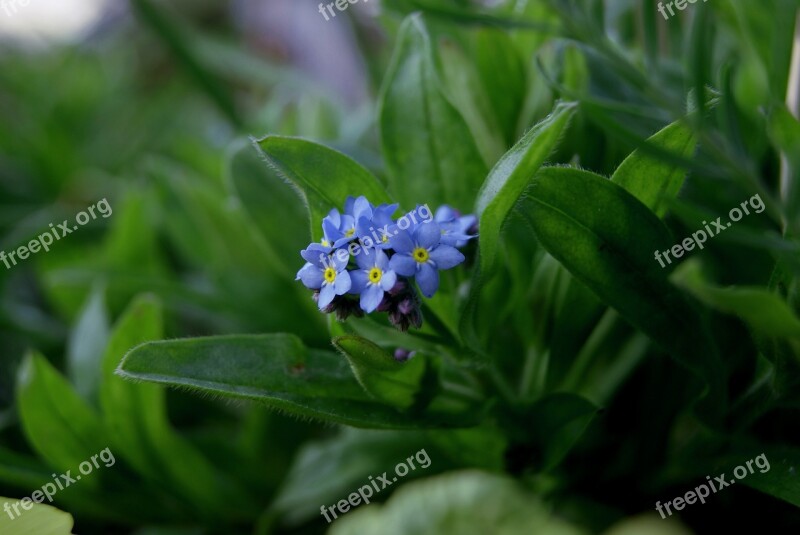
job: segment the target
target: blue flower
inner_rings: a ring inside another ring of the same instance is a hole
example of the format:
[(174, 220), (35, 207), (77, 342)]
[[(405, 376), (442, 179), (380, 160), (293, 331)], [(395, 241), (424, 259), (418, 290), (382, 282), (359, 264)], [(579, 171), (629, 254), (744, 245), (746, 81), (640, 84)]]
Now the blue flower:
[(329, 213), (322, 221), (322, 225), (324, 236), (321, 245), (331, 248), (339, 248), (355, 239), (355, 220), (353, 216), (346, 214), (340, 214), (338, 210), (334, 208)]
[(301, 251), (301, 255), (307, 262), (297, 273), (296, 280), (301, 280), (306, 287), (310, 289), (319, 290), (319, 296), (318, 305), (321, 310), (328, 306), (336, 296), (345, 294), (351, 289), (352, 283), (349, 273), (346, 269), (349, 259), (349, 253), (345, 250), (337, 250), (332, 254), (325, 253), (323, 247), (318, 244), (312, 244), (306, 249)]
[(442, 234), (440, 226), (436, 223), (431, 221), (417, 225), (411, 232), (401, 231), (390, 239), (395, 253), (388, 264), (397, 274), (408, 277), (414, 276), (423, 295), (431, 298), (439, 287), (439, 270), (449, 269), (463, 262), (465, 258), (458, 250), (451, 246), (441, 243)]
[(440, 227), (442, 233), (441, 242), (444, 244), (457, 247), (464, 247), (469, 240), (477, 236), (469, 232), (474, 229), (477, 222), (477, 217), (473, 215), (462, 216), (455, 210), (449, 206), (443, 204), (436, 212), (434, 220)]
[(357, 255), (355, 259), (360, 269), (350, 272), (352, 282), (351, 293), (360, 294), (360, 307), (367, 313), (373, 312), (382, 301), (385, 293), (392, 289), (397, 281), (397, 274), (389, 268), (389, 258), (382, 250), (376, 250), (374, 255)]
[(390, 248), (389, 239), (396, 229), (396, 223), (392, 220), (392, 216), (399, 206), (398, 204), (381, 204), (382, 205), (362, 211), (359, 215), (356, 225), (356, 233), (361, 242), (365, 247), (370, 248), (375, 247), (381, 249), (386, 249)]

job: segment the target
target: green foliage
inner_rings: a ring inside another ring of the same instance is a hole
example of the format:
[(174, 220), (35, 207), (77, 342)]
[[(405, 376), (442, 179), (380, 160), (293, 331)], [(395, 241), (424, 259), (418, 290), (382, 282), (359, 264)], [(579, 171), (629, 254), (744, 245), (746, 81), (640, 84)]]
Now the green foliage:
[[(765, 516), (775, 532), (797, 532), (800, 363), (800, 137), (796, 80), (791, 77), (798, 5), (796, 0), (695, 2), (664, 21), (655, 2), (407, 0), (383, 3), (376, 21), (367, 21), (364, 1), (328, 22), (307, 6), (325, 32), (315, 30), (250, 33), (262, 17), (229, 16), (227, 3), (132, 1), (134, 22), (91, 34), (92, 46), (57, 45), (39, 50), (0, 47), (0, 250), (7, 253), (105, 197), (114, 211), (0, 274), (0, 493), (14, 503), (108, 447), (117, 460), (57, 494), (54, 505), (70, 513), (39, 505), (11, 524), (0, 510), (0, 531), (26, 529), (41, 533), (79, 533), (332, 533), (680, 534), (762, 529)], [(295, 275), (304, 263), (297, 252), (322, 238), (321, 220), (350, 196), (362, 195), (375, 204), (449, 206), (478, 218), (478, 236), (464, 247), (465, 263), (441, 273), (439, 292), (422, 306), (423, 327), (400, 333), (382, 316), (326, 318)], [(763, 453), (772, 466), (662, 522), (653, 508)], [(328, 525), (320, 512), (424, 449), (432, 461)], [(718, 219), (732, 222), (703, 244), (663, 267), (655, 256)], [(730, 210), (759, 195), (765, 208), (733, 222)], [(340, 95), (320, 82), (328, 72), (343, 82)], [(307, 44), (336, 34), (336, 50)], [(326, 63), (315, 75), (299, 70)]]

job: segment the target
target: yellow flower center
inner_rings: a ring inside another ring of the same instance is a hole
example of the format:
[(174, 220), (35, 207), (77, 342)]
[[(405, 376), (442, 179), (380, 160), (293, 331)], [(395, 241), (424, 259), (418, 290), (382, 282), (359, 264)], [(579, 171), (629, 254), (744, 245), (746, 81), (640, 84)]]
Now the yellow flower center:
[(381, 238), (382, 243), (388, 243), (389, 239), (388, 235), (384, 234)]
[(370, 270), (369, 275), (369, 281), (375, 284), (379, 283), (382, 277), (382, 270), (376, 267), (374, 267)]
[(429, 254), (427, 249), (421, 247), (417, 247), (412, 254), (413, 258), (419, 263), (425, 263), (429, 258)]
[(329, 243), (326, 239), (322, 239), (321, 244), (325, 247), (330, 247), (330, 241)]
[(348, 237), (354, 236), (355, 230), (354, 228), (350, 228), (345, 232), (345, 236)]
[(331, 267), (327, 267), (324, 272), (324, 278), (329, 284), (334, 282), (336, 278), (336, 271), (335, 269)]

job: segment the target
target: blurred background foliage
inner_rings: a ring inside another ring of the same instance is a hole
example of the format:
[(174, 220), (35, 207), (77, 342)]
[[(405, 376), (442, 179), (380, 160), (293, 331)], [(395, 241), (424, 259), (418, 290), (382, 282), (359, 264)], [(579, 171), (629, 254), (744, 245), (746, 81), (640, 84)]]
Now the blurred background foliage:
[[(261, 161), (250, 140), (268, 133), (308, 137), (341, 150), (384, 179), (376, 104), (401, 20), (422, 11), (434, 45), (437, 75), (446, 96), (462, 115), (488, 170), (559, 98), (580, 101), (580, 108), (553, 161), (574, 164), (608, 176), (648, 136), (691, 111), (702, 151), (686, 164), (692, 177), (668, 218), (676, 236), (689, 235), (708, 214), (721, 214), (758, 191), (766, 201), (768, 217), (725, 233), (702, 254), (709, 271), (720, 284), (767, 284), (776, 260), (798, 275), (798, 241), (800, 229), (800, 192), (780, 196), (782, 172), (799, 183), (798, 124), (785, 107), (798, 2), (794, 0), (716, 0), (695, 4), (665, 22), (651, 1), (623, 0), (408, 0), (360, 1), (327, 23), (311, 0), (141, 1), (99, 4), (97, 16), (65, 36), (36, 23), (58, 16), (50, 1), (34, 0), (0, 24), (6, 34), (0, 49), (0, 250), (10, 250), (105, 197), (113, 213), (0, 274), (0, 496), (27, 496), (54, 471), (52, 454), (63, 447), (77, 463), (88, 456), (66, 436), (77, 422), (51, 422), (54, 446), (21, 420), (20, 399), (34, 399), (27, 408), (45, 419), (63, 404), (79, 404), (89, 426), (99, 420), (97, 449), (118, 443), (120, 464), (94, 476), (97, 482), (62, 492), (55, 504), (76, 516), (76, 533), (317, 533), (327, 529), (318, 506), (336, 502), (367, 479), (425, 446), (433, 462), (425, 477), (461, 468), (480, 468), (408, 485), (372, 524), (334, 524), (334, 533), (406, 533), (400, 524), (426, 503), (442, 513), (416, 532), (456, 533), (446, 516), (477, 510), (500, 518), (526, 510), (506, 531), (542, 524), (537, 533), (709, 533), (736, 526), (790, 534), (800, 526), (797, 508), (741, 486), (685, 511), (683, 526), (653, 518), (653, 503), (682, 493), (714, 469), (702, 460), (718, 439), (710, 435), (698, 451), (685, 449), (702, 431), (680, 417), (688, 401), (684, 374), (657, 352), (605, 401), (609, 417), (594, 423), (559, 477), (542, 474), (529, 486), (552, 497), (550, 503), (509, 489), (522, 451), (508, 450), (504, 439), (483, 431), (367, 431), (321, 426), (253, 406), (124, 383), (110, 373), (125, 350), (143, 340), (231, 333), (292, 332), (310, 347), (329, 348), (328, 325), (294, 275), (309, 231), (299, 197)], [(529, 298), (547, 292), (507, 293), (498, 281), (494, 300), (480, 316), (500, 363), (526, 350), (505, 334), (515, 323), (536, 322), (549, 305)], [(735, 391), (758, 372), (752, 363), (753, 344), (739, 321), (725, 317), (715, 327)], [(797, 396), (757, 423), (755, 433), (776, 442), (799, 444)], [(502, 279), (548, 288), (554, 275), (531, 241)], [(142, 403), (135, 407), (115, 405), (115, 391), (134, 388)], [(76, 386), (81, 397), (73, 399), (54, 371), (61, 370)], [(102, 387), (95, 388), (79, 370), (92, 363)], [(549, 333), (564, 355), (577, 341)], [(611, 340), (628, 339), (633, 331), (625, 323)], [(35, 371), (35, 385), (16, 378)], [(552, 509), (562, 521), (545, 522)]]

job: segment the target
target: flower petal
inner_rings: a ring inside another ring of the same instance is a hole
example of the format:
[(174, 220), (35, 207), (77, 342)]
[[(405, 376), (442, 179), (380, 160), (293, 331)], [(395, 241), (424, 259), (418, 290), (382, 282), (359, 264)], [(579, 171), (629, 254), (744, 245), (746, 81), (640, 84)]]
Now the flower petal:
[(380, 282), (380, 285), (383, 290), (388, 291), (392, 289), (396, 283), (397, 279), (397, 275), (394, 271), (390, 270), (384, 272)]
[(389, 237), (389, 243), (394, 250), (399, 253), (411, 253), (414, 248), (414, 244), (408, 232), (398, 228), (395, 234)]
[(420, 246), (429, 249), (439, 244), (441, 239), (441, 230), (438, 224), (434, 222), (428, 222), (419, 225), (415, 230), (414, 234), (415, 242)]
[(437, 222), (450, 222), (455, 220), (457, 216), (456, 211), (451, 207), (447, 205), (441, 205), (436, 211), (434, 219)]
[(367, 285), (369, 279), (367, 271), (361, 270), (356, 270), (349, 272), (352, 284), (349, 293), (354, 294), (360, 294), (364, 289)]
[(417, 262), (408, 254), (403, 254), (397, 253), (389, 260), (389, 267), (398, 274), (407, 277), (413, 276), (416, 272)]
[(372, 206), (366, 198), (365, 196), (359, 196), (354, 203), (352, 216), (357, 220), (363, 217), (372, 218), (372, 212), (373, 214)]
[(439, 283), (439, 277), (438, 272), (432, 265), (425, 263), (427, 264), (421, 264), (416, 276), (416, 280), (421, 291), (425, 297), (432, 297), (438, 289)]
[(465, 259), (464, 255), (452, 246), (442, 244), (430, 252), (430, 258), (439, 270), (449, 269), (462, 263)]
[(310, 289), (319, 289), (321, 286), (324, 279), (322, 270), (310, 263), (306, 263), (304, 267), (299, 270), (297, 274), (297, 279), (302, 281), (305, 286)]
[(317, 243), (312, 243), (304, 250), (300, 252), (301, 257), (308, 262), (320, 268), (324, 268), (327, 262), (327, 255), (332, 249)]
[(361, 294), (360, 301), (360, 305), (363, 310), (368, 313), (373, 312), (381, 302), (384, 292), (379, 286), (371, 284), (366, 287), (366, 288)]
[(335, 296), (335, 291), (333, 285), (328, 284), (324, 284), (321, 289), (319, 296), (318, 305), (321, 310), (331, 303)]
[(347, 249), (338, 249), (331, 254), (331, 263), (337, 272), (344, 270), (348, 263), (350, 258), (350, 255)]
[(333, 285), (336, 295), (342, 295), (346, 293), (351, 289), (352, 283), (349, 271), (344, 270), (338, 273), (334, 281)]
[(358, 250), (355, 256), (356, 263), (360, 269), (364, 270), (368, 270), (372, 268), (375, 264), (376, 255), (373, 252), (377, 251), (370, 248), (365, 249), (367, 250)]

